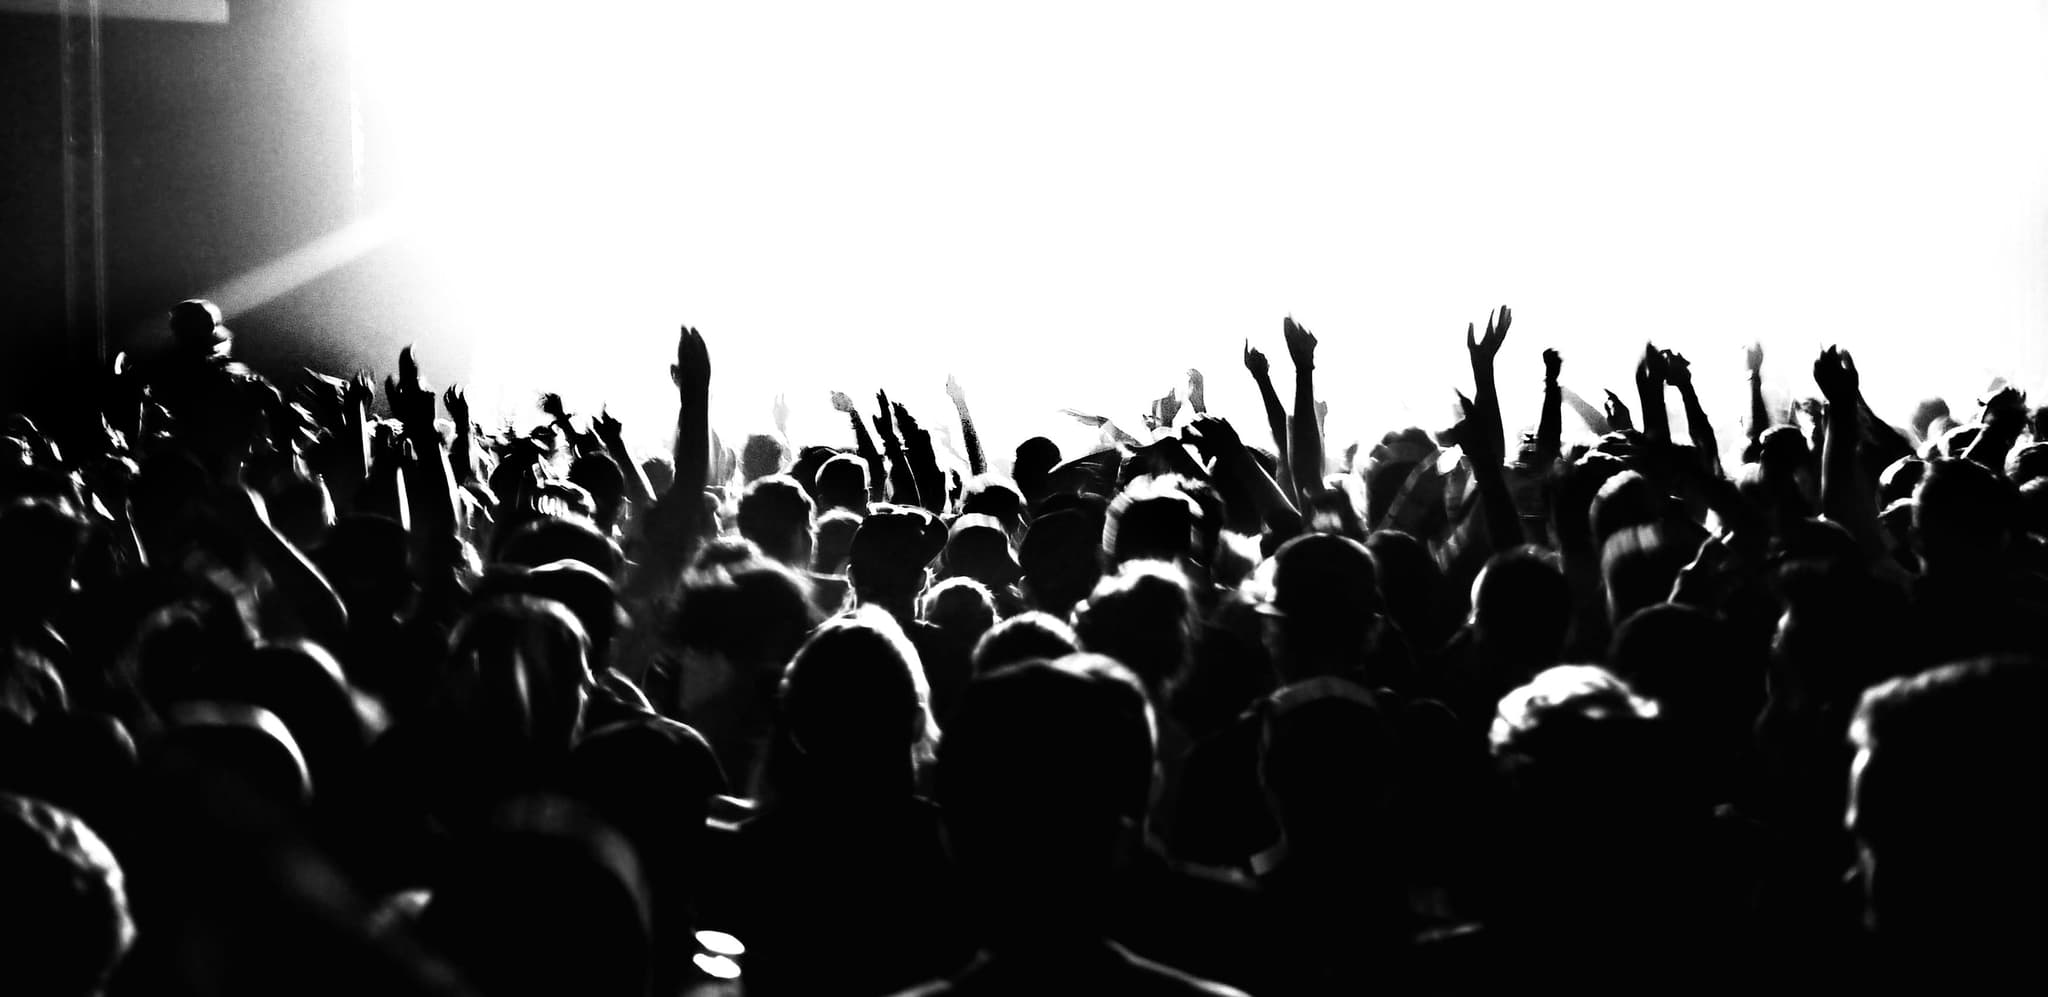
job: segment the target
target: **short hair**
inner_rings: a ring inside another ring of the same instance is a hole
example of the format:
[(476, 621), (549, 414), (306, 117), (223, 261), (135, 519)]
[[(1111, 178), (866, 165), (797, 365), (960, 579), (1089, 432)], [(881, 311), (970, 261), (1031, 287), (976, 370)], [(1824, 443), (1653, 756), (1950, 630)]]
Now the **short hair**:
[(671, 636), (684, 646), (710, 650), (721, 654), (741, 669), (779, 671), (818, 621), (810, 585), (790, 568), (772, 560), (758, 557), (688, 570), (681, 581), (671, 625)]
[(983, 635), (972, 653), (973, 672), (980, 674), (1005, 666), (1035, 659), (1053, 660), (1075, 652), (1079, 649), (1079, 642), (1072, 628), (1060, 618), (1041, 611), (1028, 611), (1001, 621)]
[(997, 616), (994, 597), (986, 585), (969, 577), (962, 576), (947, 579), (932, 588), (922, 599), (923, 619), (946, 630), (980, 635), (994, 626)]
[(591, 643), (580, 621), (561, 603), (528, 595), (507, 595), (484, 600), (465, 615), (449, 637), (451, 678), (455, 693), (466, 700), (475, 718), (504, 733), (516, 733), (519, 739), (540, 738), (547, 747), (567, 748), (580, 723), (584, 698), (593, 679), (588, 657)]
[(865, 511), (869, 496), (868, 465), (858, 456), (851, 454), (840, 454), (825, 461), (817, 471), (817, 495), (820, 504), (827, 507)]
[(1176, 560), (1197, 557), (1197, 531), (1201, 528), (1202, 508), (1184, 489), (1176, 476), (1136, 479), (1110, 502), (1103, 528), (1101, 545), (1104, 565), (1113, 566), (1134, 559)]
[(808, 567), (809, 549), (813, 542), (813, 504), (809, 495), (795, 479), (786, 475), (778, 474), (750, 481), (738, 502), (738, 525), (741, 535), (752, 541), (767, 555), (781, 562), (799, 567)]
[(765, 434), (751, 434), (744, 441), (740, 460), (742, 477), (749, 482), (782, 473), (789, 462), (788, 447), (776, 438)]
[(1488, 635), (1507, 640), (1529, 651), (1553, 657), (1562, 650), (1573, 618), (1573, 598), (1556, 555), (1542, 548), (1526, 545), (1498, 552), (1490, 557), (1473, 584), (1472, 618)]
[(1995, 548), (2005, 543), (2017, 512), (2017, 494), (2013, 485), (1979, 464), (1958, 458), (1932, 460), (1924, 477), (1914, 492), (1914, 529), (1927, 553), (1937, 553), (1960, 546), (1979, 549)]
[(816, 519), (813, 559), (813, 569), (826, 574), (843, 574), (849, 560), (854, 537), (863, 517), (859, 512), (844, 508), (830, 508)]

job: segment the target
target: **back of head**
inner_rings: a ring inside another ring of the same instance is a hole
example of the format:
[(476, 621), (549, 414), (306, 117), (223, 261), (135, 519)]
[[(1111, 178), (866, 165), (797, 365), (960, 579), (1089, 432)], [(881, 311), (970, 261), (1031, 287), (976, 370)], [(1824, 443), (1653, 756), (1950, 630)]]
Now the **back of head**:
[(994, 597), (985, 585), (971, 578), (958, 577), (944, 580), (925, 595), (922, 607), (922, 618), (950, 634), (978, 639), (996, 624), (997, 612)]
[(1595, 497), (1590, 513), (1594, 541), (1603, 543), (1614, 534), (1626, 528), (1656, 524), (1659, 520), (1661, 500), (1648, 480), (1635, 471), (1624, 471), (1609, 478), (1601, 487)]
[(792, 567), (803, 568), (809, 566), (813, 544), (813, 503), (796, 479), (778, 474), (751, 481), (743, 493), (738, 506), (738, 525), (741, 535), (756, 544), (764, 554)]
[(231, 340), (231, 335), (225, 326), (223, 313), (215, 303), (205, 299), (188, 299), (173, 306), (170, 312), (170, 329), (175, 347), (179, 352), (188, 356), (210, 356), (225, 349)]
[(585, 519), (544, 516), (524, 522), (500, 539), (495, 560), (527, 567), (537, 567), (566, 559), (581, 561), (609, 577), (617, 577), (623, 560), (619, 547), (593, 523)]
[(1283, 829), (1292, 855), (1296, 849), (1321, 855), (1331, 850), (1360, 850), (1391, 829), (1380, 825), (1389, 804), (1396, 776), (1396, 748), (1393, 728), (1370, 692), (1344, 679), (1318, 678), (1282, 689), (1269, 699), (1258, 773), (1275, 817)]
[(786, 566), (759, 558), (726, 565), (698, 568), (686, 573), (680, 586), (678, 607), (672, 621), (672, 636), (685, 646), (717, 652), (746, 672), (764, 676), (776, 676), (818, 621), (808, 584)]
[(1977, 945), (2021, 946), (2001, 954), (2020, 958), (2031, 952), (2044, 926), (2040, 893), (2048, 884), (2040, 846), (2048, 803), (2042, 792), (2043, 743), (2037, 731), (2041, 704), (2048, 699), (2048, 668), (2030, 659), (1986, 659), (1948, 665), (1877, 686), (1865, 692), (1850, 733), (1857, 750), (1848, 823), (1862, 845), (1868, 916), (1881, 937), (1929, 946), (1945, 958), (1980, 954)]
[(1102, 535), (1102, 553), (1105, 565), (1113, 566), (1134, 559), (1178, 560), (1197, 558), (1202, 514), (1200, 507), (1171, 478), (1141, 479), (1133, 482), (1110, 503)]
[(937, 788), (958, 858), (991, 902), (1027, 919), (1048, 917), (1047, 906), (1080, 902), (1105, 879), (1124, 834), (1140, 820), (1149, 802), (1154, 762), (1154, 728), (1146, 697), (1127, 669), (1101, 656), (1074, 655), (1052, 663), (1037, 661), (1007, 666), (977, 677), (969, 686), (940, 749)]
[[(1279, 650), (1283, 668), (1298, 668), (1311, 663), (1356, 666), (1362, 662), (1382, 608), (1375, 565), (1368, 549), (1357, 541), (1330, 534), (1311, 534), (1290, 540), (1275, 553), (1271, 602), (1261, 610), (1278, 620), (1283, 645)], [(1289, 678), (1309, 677), (1298, 673)]]
[(584, 489), (590, 496), (594, 505), (594, 520), (601, 531), (608, 531), (616, 523), (624, 501), (624, 474), (612, 457), (604, 453), (587, 453), (576, 457), (572, 462), (567, 473), (567, 481)]
[(1410, 534), (1392, 530), (1379, 530), (1368, 535), (1365, 544), (1373, 559), (1388, 614), (1417, 647), (1424, 650), (1433, 650), (1445, 636), (1443, 600), (1444, 577), (1441, 568), (1424, 544)]
[(129, 913), (123, 869), (96, 831), (70, 813), (36, 799), (0, 793), (0, 868), (7, 870), (7, 887), (0, 891), (0, 970), (16, 992), (61, 997), (90, 997), (98, 993), (135, 938), (135, 928)]
[(1604, 669), (1589, 665), (1560, 665), (1547, 670), (1501, 699), (1490, 733), (1492, 747), (1514, 789), (1519, 811), (1545, 829), (1570, 834), (1572, 828), (1595, 826), (1637, 806), (1650, 805), (1663, 777), (1652, 751), (1658, 705), (1637, 695), (1625, 682)]
[(469, 611), (451, 634), (448, 691), (459, 714), (492, 743), (522, 745), (550, 753), (567, 751), (580, 726), (586, 696), (593, 679), (588, 660), (589, 641), (580, 623), (561, 603), (529, 596), (504, 596), (486, 600)]
[(1493, 554), (1473, 584), (1472, 618), (1482, 641), (1520, 660), (1554, 663), (1562, 652), (1573, 617), (1572, 596), (1556, 556), (1534, 546), (1523, 546)]
[(1086, 602), (1075, 611), (1075, 632), (1086, 651), (1111, 657), (1130, 669), (1155, 696), (1163, 692), (1190, 662), (1196, 610), (1184, 571), (1170, 561), (1125, 561), (1114, 574), (1103, 579)]
[(1032, 437), (1019, 444), (1015, 452), (1012, 476), (1027, 501), (1036, 502), (1047, 494), (1050, 471), (1061, 462), (1061, 452), (1057, 446), (1044, 437)]
[(864, 518), (856, 532), (850, 553), (848, 570), (857, 596), (863, 602), (894, 602), (914, 599), (924, 586), (926, 570), (943, 545), (943, 534), (933, 535), (934, 518), (924, 511), (905, 507), (890, 506), (876, 509)]
[(845, 573), (852, 548), (853, 540), (862, 519), (862, 514), (846, 508), (831, 508), (817, 519), (812, 569), (822, 574), (836, 575)]
[(788, 448), (775, 437), (763, 434), (754, 434), (746, 437), (740, 458), (740, 470), (745, 481), (751, 482), (773, 475), (782, 474), (789, 462)]
[(1083, 510), (1074, 509), (1043, 516), (1035, 520), (1026, 535), (1020, 551), (1020, 560), (1031, 603), (1039, 610), (1064, 618), (1076, 604), (1088, 596), (1102, 575), (1097, 546), (1102, 533), (1101, 521)]
[(826, 622), (797, 651), (782, 679), (782, 708), (789, 735), (809, 760), (828, 765), (908, 764), (913, 747), (938, 735), (930, 713), (930, 695), (918, 653), (892, 616), (870, 606)]
[(1026, 518), (1026, 509), (1022, 492), (1014, 482), (1006, 478), (990, 474), (976, 475), (966, 484), (961, 504), (961, 512), (985, 514), (994, 517), (1013, 538), (1020, 535)]
[(852, 510), (858, 513), (866, 511), (869, 495), (868, 466), (860, 457), (850, 454), (840, 454), (829, 459), (819, 469), (817, 475), (817, 488), (818, 504), (823, 508)]
[(1915, 506), (1913, 526), (1922, 554), (1931, 569), (1987, 563), (2002, 554), (2009, 539), (2018, 501), (2012, 484), (1973, 462), (1954, 458), (1933, 460), (1914, 494)]
[(973, 652), (973, 671), (977, 674), (989, 672), (1001, 667), (1036, 659), (1053, 660), (1074, 653), (1080, 646), (1072, 628), (1059, 618), (1043, 612), (1031, 611), (1013, 616), (998, 623), (983, 636)]

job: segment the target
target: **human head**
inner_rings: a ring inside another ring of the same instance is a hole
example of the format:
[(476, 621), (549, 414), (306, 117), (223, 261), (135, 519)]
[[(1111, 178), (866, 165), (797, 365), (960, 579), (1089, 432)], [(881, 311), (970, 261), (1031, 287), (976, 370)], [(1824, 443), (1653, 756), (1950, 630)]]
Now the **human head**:
[(852, 454), (840, 454), (829, 459), (818, 469), (817, 488), (818, 503), (821, 508), (851, 510), (857, 514), (866, 512), (869, 496), (868, 465), (859, 457)]
[(2048, 701), (2048, 672), (2038, 660), (1984, 659), (1946, 665), (1866, 690), (1849, 731), (1855, 753), (1846, 821), (1859, 847), (1866, 917), (1879, 938), (1962, 964), (1985, 954), (2010, 960), (2026, 957), (2043, 929), (2041, 899), (2048, 882), (2040, 849), (2048, 803), (2042, 791), (2043, 748), (2037, 729), (2041, 702)]
[(587, 453), (578, 456), (572, 461), (567, 473), (567, 481), (582, 488), (591, 498), (593, 505), (593, 519), (600, 531), (609, 532), (616, 523), (624, 502), (624, 476), (616, 461), (604, 453)]
[(170, 329), (175, 347), (180, 353), (203, 356), (225, 353), (231, 344), (232, 335), (224, 323), (223, 313), (215, 303), (205, 299), (188, 299), (173, 306), (169, 314)]
[(1184, 571), (1173, 562), (1134, 560), (1122, 563), (1114, 573), (1102, 579), (1086, 602), (1075, 608), (1074, 629), (1084, 651), (1113, 658), (1133, 672), (1156, 701), (1179, 678), (1192, 659), (1196, 610)]
[(7, 887), (0, 892), (0, 968), (12, 989), (52, 997), (91, 997), (98, 994), (135, 939), (135, 927), (129, 911), (122, 865), (98, 834), (73, 814), (38, 799), (0, 792), (0, 868), (7, 869)]
[(1102, 532), (1102, 520), (1084, 509), (1076, 508), (1041, 516), (1034, 520), (1021, 546), (1020, 560), (1029, 601), (1035, 608), (1064, 619), (1076, 604), (1087, 597), (1102, 575), (1098, 547)]
[(1061, 462), (1061, 453), (1058, 447), (1045, 437), (1032, 437), (1019, 444), (1015, 452), (1012, 476), (1027, 501), (1035, 503), (1048, 494), (1051, 470)]
[(459, 714), (492, 743), (523, 746), (543, 755), (565, 754), (580, 731), (587, 693), (594, 679), (588, 662), (589, 640), (582, 626), (567, 607), (550, 599), (507, 595), (486, 600), (469, 611), (450, 635), (448, 691)]
[(993, 595), (985, 585), (970, 577), (954, 577), (941, 582), (926, 593), (921, 606), (921, 616), (925, 621), (951, 633), (973, 636), (977, 640), (993, 626), (997, 618), (997, 609)]
[(936, 520), (923, 510), (900, 506), (882, 506), (869, 513), (856, 531), (849, 557), (848, 573), (858, 601), (880, 605), (902, 617), (907, 617), (926, 582), (927, 567), (943, 545), (943, 533), (934, 532)]
[(766, 555), (794, 568), (803, 569), (809, 567), (815, 540), (813, 529), (813, 503), (799, 483), (789, 476), (778, 474), (751, 481), (746, 487), (739, 502), (738, 525), (741, 535), (752, 541)]
[(1397, 771), (1395, 733), (1372, 694), (1345, 679), (1324, 677), (1289, 686), (1269, 696), (1261, 745), (1258, 777), (1276, 821), (1281, 827), (1291, 856), (1303, 852), (1321, 859), (1335, 852), (1355, 851), (1393, 830), (1382, 823), (1390, 805)]
[(1111, 569), (1124, 562), (1137, 559), (1184, 561), (1199, 559), (1202, 509), (1179, 485), (1178, 479), (1170, 477), (1136, 479), (1110, 502), (1103, 528), (1102, 541), (1103, 564)]
[(812, 569), (822, 574), (838, 575), (845, 573), (853, 541), (862, 519), (861, 513), (845, 508), (830, 508), (817, 519)]
[(1135, 677), (1115, 661), (1096, 655), (1073, 655), (1055, 662), (1034, 661), (1007, 666), (973, 679), (940, 747), (936, 786), (956, 858), (998, 938), (1084, 929), (1100, 913), (1099, 898), (1121, 849), (1142, 826), (1153, 782), (1155, 730), (1149, 704)]
[(1931, 572), (1985, 567), (2003, 554), (2009, 542), (2018, 499), (2012, 485), (1976, 463), (1956, 458), (1933, 460), (1914, 494), (1913, 530), (1921, 555)]
[(1574, 617), (1571, 594), (1556, 556), (1542, 549), (1526, 545), (1493, 554), (1473, 583), (1471, 620), (1477, 638), (1487, 647), (1512, 653), (1514, 657), (1540, 668), (1558, 662)]
[(784, 473), (789, 463), (788, 449), (778, 438), (763, 434), (754, 434), (746, 437), (740, 458), (740, 466), (743, 479), (749, 483), (769, 476)]
[(983, 674), (1004, 666), (1035, 659), (1053, 660), (1073, 653), (1079, 649), (1078, 639), (1069, 625), (1059, 618), (1044, 612), (1030, 611), (1002, 620), (987, 632), (976, 645), (972, 658), (973, 672)]
[(1275, 661), (1285, 680), (1290, 682), (1361, 666), (1370, 648), (1382, 608), (1374, 562), (1366, 547), (1354, 540), (1330, 534), (1311, 534), (1289, 540), (1273, 556), (1272, 600), (1259, 608), (1271, 619)]
[(944, 574), (949, 577), (968, 577), (992, 588), (1005, 588), (1015, 583), (1023, 574), (1008, 532), (994, 516), (978, 513), (967, 513), (959, 517), (952, 526), (943, 555)]
[(1013, 540), (1022, 535), (1027, 513), (1022, 492), (1012, 480), (992, 474), (981, 474), (972, 478), (966, 484), (961, 503), (962, 513), (982, 513), (993, 517)]
[(811, 764), (857, 771), (872, 766), (906, 767), (913, 761), (915, 750), (939, 738), (931, 712), (929, 688), (918, 653), (893, 616), (875, 607), (863, 607), (822, 624), (795, 654), (782, 678), (780, 700), (789, 737)]

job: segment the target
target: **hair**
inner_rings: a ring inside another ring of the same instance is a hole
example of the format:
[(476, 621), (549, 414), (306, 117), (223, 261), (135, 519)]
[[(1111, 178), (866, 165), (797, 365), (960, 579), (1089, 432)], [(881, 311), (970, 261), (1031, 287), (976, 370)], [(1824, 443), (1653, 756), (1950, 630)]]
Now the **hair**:
[(746, 487), (738, 504), (738, 525), (741, 535), (754, 542), (763, 553), (787, 565), (799, 568), (808, 567), (815, 540), (813, 521), (814, 507), (810, 497), (796, 480), (786, 475), (777, 474), (751, 481)]
[(919, 655), (892, 615), (873, 607), (864, 607), (822, 624), (795, 654), (782, 678), (781, 700), (785, 726), (798, 748), (814, 760), (842, 761), (865, 760), (890, 751), (926, 748), (938, 740), (939, 732), (930, 710), (930, 693)]
[(817, 498), (820, 506), (829, 509), (847, 509), (859, 514), (866, 510), (869, 497), (869, 466), (858, 456), (850, 454), (840, 454), (825, 461), (817, 473)]
[(1001, 621), (983, 635), (974, 649), (972, 657), (973, 670), (977, 675), (1005, 666), (1035, 659), (1056, 659), (1079, 650), (1079, 642), (1072, 628), (1059, 618), (1043, 612), (1029, 611)]
[(748, 483), (784, 472), (790, 462), (788, 447), (775, 437), (764, 434), (752, 434), (744, 440), (740, 460), (741, 475)]
[(0, 891), (0, 966), (12, 988), (49, 997), (89, 997), (98, 993), (135, 940), (135, 927), (129, 911), (122, 866), (100, 836), (77, 816), (43, 801), (0, 792), (0, 867), (7, 870), (7, 888)]
[(1111, 568), (1126, 561), (1141, 559), (1174, 560), (1198, 558), (1197, 532), (1203, 530), (1201, 506), (1187, 493), (1177, 475), (1136, 479), (1110, 502), (1103, 528), (1101, 542), (1103, 565)]
[(1573, 599), (1556, 554), (1527, 544), (1493, 554), (1473, 583), (1472, 619), (1484, 637), (1529, 656), (1553, 663), (1563, 651), (1573, 616)]
[(922, 619), (949, 631), (974, 635), (977, 639), (995, 625), (997, 613), (994, 597), (986, 585), (971, 578), (962, 576), (947, 579), (932, 588), (922, 599)]
[(1980, 560), (2000, 552), (2009, 539), (2017, 513), (2017, 492), (2013, 485), (1975, 462), (1954, 458), (1933, 460), (1915, 491), (1914, 533), (1931, 568), (1958, 556), (1968, 560)]
[(590, 642), (580, 622), (563, 604), (521, 594), (489, 598), (470, 610), (456, 626), (449, 640), (450, 693), (470, 722), (480, 724), (484, 733), (548, 751), (566, 751), (580, 728), (585, 697), (593, 679), (588, 659)]
[(862, 520), (861, 513), (845, 508), (830, 508), (817, 519), (816, 525), (812, 569), (821, 573), (835, 575), (844, 573), (850, 556), (854, 537)]
[(1185, 573), (1170, 561), (1125, 561), (1114, 574), (1103, 579), (1089, 599), (1075, 610), (1075, 632), (1086, 651), (1111, 657), (1128, 667), (1155, 696), (1159, 694), (1185, 670), (1191, 660), (1196, 611)]

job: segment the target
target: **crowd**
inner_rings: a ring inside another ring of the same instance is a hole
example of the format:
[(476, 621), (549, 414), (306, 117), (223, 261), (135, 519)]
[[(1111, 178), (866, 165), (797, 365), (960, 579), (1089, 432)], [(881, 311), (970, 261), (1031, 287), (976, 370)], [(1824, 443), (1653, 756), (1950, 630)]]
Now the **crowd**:
[[(542, 398), (544, 421), (487, 432), (457, 389), (433, 393), (407, 354), (383, 386), (311, 373), (284, 385), (239, 364), (217, 307), (195, 299), (172, 309), (170, 346), (79, 388), (91, 417), (10, 415), (0, 453), (0, 987), (29, 995), (565, 995), (1467, 992), (1506, 986), (1628, 991), (1928, 981), (1974, 989), (2041, 975), (2028, 953), (2044, 929), (2043, 652), (2048, 650), (2048, 415), (2007, 386), (1963, 414), (1934, 403), (1895, 426), (1864, 403), (1853, 358), (1832, 348), (1810, 362), (1823, 397), (1775, 412), (1753, 348), (1741, 463), (1729, 467), (1682, 355), (1646, 347), (1632, 407), (1611, 391), (1601, 411), (1561, 387), (1562, 357), (1546, 351), (1537, 427), (1510, 450), (1494, 371), (1510, 310), (1466, 331), (1473, 389), (1455, 426), (1402, 428), (1343, 450), (1326, 441), (1314, 335), (1289, 319), (1282, 329), (1291, 390), (1256, 348), (1243, 353), (1265, 409), (1256, 433), (1208, 411), (1199, 372), (1128, 431), (1100, 418), (1101, 448), (1067, 455), (1041, 436), (985, 453), (962, 386), (948, 383), (963, 454), (884, 394), (871, 411), (836, 393), (855, 446), (800, 445), (781, 431), (722, 437), (710, 423), (714, 339), (684, 328), (671, 374), (677, 413), (672, 454), (630, 453), (619, 421)], [(1565, 448), (1567, 408), (1597, 442)], [(1669, 390), (1684, 406), (1688, 439), (1672, 438)]]

